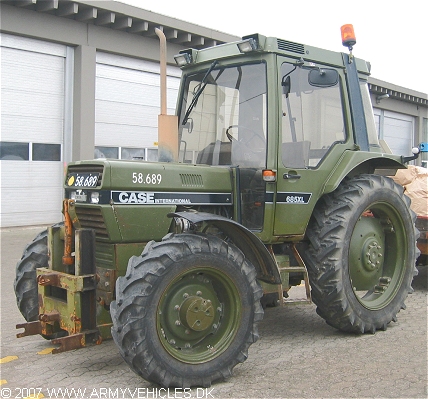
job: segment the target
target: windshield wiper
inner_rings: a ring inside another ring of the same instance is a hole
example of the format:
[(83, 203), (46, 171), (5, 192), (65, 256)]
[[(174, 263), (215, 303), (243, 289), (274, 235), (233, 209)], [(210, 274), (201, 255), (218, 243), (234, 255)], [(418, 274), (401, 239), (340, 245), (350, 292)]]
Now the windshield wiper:
[(194, 94), (191, 102), (183, 118), (182, 125), (186, 124), (193, 109), (196, 105), (198, 99), (202, 93), (208, 83), (209, 82), (205, 82), (210, 73), (212, 72), (215, 67), (218, 63), (218, 61), (214, 61), (209, 68), (203, 78), (199, 84), (199, 88)]

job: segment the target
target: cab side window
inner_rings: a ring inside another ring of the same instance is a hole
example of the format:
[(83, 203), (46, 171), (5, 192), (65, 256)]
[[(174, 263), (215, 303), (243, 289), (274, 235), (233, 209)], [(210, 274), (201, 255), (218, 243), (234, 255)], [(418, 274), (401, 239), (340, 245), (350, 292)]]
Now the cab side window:
[(327, 67), (317, 66), (308, 68), (284, 63), (281, 68), (282, 84), (282, 162), (285, 167), (294, 168), (314, 168), (318, 166), (331, 147), (336, 143), (343, 142), (346, 138), (342, 108), (342, 104), (339, 75), (336, 70)]

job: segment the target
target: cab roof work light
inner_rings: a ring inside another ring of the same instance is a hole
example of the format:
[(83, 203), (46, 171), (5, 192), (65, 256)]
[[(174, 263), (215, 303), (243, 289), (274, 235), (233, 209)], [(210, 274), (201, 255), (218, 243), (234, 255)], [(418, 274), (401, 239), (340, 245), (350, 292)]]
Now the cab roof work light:
[(174, 56), (175, 61), (178, 66), (183, 66), (191, 63), (192, 62), (192, 58), (190, 54), (188, 53), (182, 53)]
[(342, 26), (341, 27), (341, 32), (342, 42), (343, 46), (348, 47), (349, 51), (352, 51), (352, 47), (356, 44), (356, 39), (353, 26), (352, 24), (346, 24)]
[(238, 43), (237, 44), (238, 47), (240, 52), (242, 53), (246, 53), (251, 52), (257, 50), (257, 44), (255, 40), (256, 39), (250, 38), (247, 39), (242, 41)]

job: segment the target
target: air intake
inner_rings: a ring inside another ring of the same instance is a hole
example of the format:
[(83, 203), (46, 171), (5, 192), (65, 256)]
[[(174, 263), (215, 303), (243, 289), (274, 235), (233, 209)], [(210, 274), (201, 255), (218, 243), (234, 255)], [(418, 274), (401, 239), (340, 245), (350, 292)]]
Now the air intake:
[(305, 52), (304, 45), (297, 43), (286, 41), (281, 39), (277, 39), (278, 50), (279, 49), (280, 50), (297, 53), (300, 54), (304, 54)]
[(183, 187), (203, 187), (203, 183), (202, 176), (198, 174), (180, 174), (181, 181)]

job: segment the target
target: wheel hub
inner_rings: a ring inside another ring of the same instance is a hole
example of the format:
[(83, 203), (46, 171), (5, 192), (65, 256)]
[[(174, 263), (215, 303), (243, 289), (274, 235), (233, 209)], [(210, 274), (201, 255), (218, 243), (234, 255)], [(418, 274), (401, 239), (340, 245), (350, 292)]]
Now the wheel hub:
[(205, 276), (195, 273), (187, 275), (179, 281), (164, 293), (164, 300), (159, 312), (164, 336), (168, 344), (173, 348), (188, 349), (193, 348), (206, 338), (215, 334), (221, 325), (222, 307), (210, 279)]
[(212, 304), (212, 301), (198, 296), (192, 296), (185, 299), (185, 300), (180, 307), (179, 316), (180, 314), (180, 322), (186, 327), (194, 331), (203, 331), (211, 328), (214, 322), (215, 310)]
[(369, 272), (379, 268), (381, 264), (381, 259), (383, 256), (383, 250), (381, 246), (377, 241), (377, 240), (372, 237), (368, 238), (363, 246), (362, 251), (363, 256), (362, 257), (362, 263), (364, 268)]

